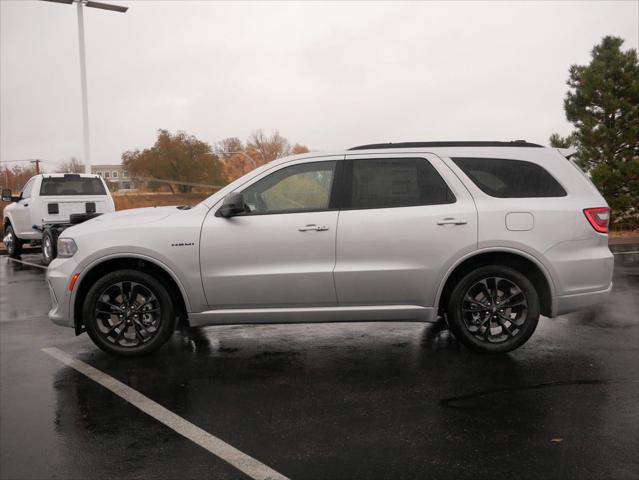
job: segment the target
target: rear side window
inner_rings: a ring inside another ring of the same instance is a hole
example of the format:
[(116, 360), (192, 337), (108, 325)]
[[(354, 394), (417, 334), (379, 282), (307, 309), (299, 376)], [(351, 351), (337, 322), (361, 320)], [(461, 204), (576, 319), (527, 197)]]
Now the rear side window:
[(564, 188), (541, 166), (531, 162), (506, 159), (457, 157), (452, 159), (463, 172), (485, 193), (491, 196), (501, 198), (561, 197), (566, 195)]
[(83, 177), (70, 175), (62, 177), (46, 177), (43, 179), (40, 191), (40, 195), (45, 196), (68, 195), (102, 195), (106, 194), (102, 181), (98, 178), (94, 177)]
[(384, 159), (351, 160), (348, 174), (351, 178), (347, 182), (350, 186), (350, 198), (347, 198), (345, 208), (361, 209), (372, 208), (385, 208), (454, 203), (455, 197), (437, 171), (425, 158), (392, 158)]
[(34, 179), (30, 179), (24, 187), (21, 193), (21, 198), (30, 198), (31, 196), (31, 192), (33, 187), (34, 181)]

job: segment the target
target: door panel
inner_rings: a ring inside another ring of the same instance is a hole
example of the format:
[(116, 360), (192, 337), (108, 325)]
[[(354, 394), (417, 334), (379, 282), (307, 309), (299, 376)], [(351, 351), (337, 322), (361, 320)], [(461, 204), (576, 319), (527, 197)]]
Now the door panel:
[(255, 308), (335, 306), (337, 302), (333, 274), (335, 263), (335, 241), (338, 211), (329, 209), (336, 161), (290, 163), (278, 170), (270, 171), (242, 190), (249, 209), (247, 214), (226, 218), (214, 215), (220, 205), (211, 209), (203, 224), (200, 247), (200, 256), (202, 280), (207, 302), (213, 308)]
[[(336, 305), (336, 296), (332, 272), (335, 262), (335, 236), (338, 211), (299, 213), (275, 215), (240, 216), (227, 219), (209, 214), (204, 223), (201, 240), (201, 264), (203, 284), (208, 304), (217, 308)], [(316, 225), (326, 229), (320, 230), (298, 231), (308, 225)]]
[(12, 212), (13, 224), (14, 230), (20, 239), (29, 239), (34, 238), (36, 232), (32, 228), (33, 223), (31, 217), (32, 201), (36, 200), (32, 196), (32, 192), (36, 178), (31, 178), (25, 185), (20, 195), (21, 199), (16, 204)]
[[(402, 304), (433, 305), (436, 292), (444, 274), (456, 259), (476, 248), (477, 238), (477, 214), (471, 196), (463, 185), (437, 157), (430, 155), (403, 154), (399, 155), (348, 155), (347, 159), (367, 159), (421, 157), (430, 161), (437, 174), (441, 175), (454, 195), (454, 203), (386, 208), (373, 208), (344, 210), (340, 212), (338, 226), (336, 267), (334, 273), (339, 305)], [(399, 182), (400, 195), (409, 203), (411, 198), (406, 192), (409, 187)], [(357, 188), (368, 193), (360, 178)]]

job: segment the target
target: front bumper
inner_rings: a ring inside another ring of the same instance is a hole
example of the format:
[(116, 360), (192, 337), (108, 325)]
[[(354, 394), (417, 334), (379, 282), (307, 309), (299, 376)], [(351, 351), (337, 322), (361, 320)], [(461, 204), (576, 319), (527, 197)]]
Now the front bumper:
[(50, 263), (47, 272), (47, 281), (51, 295), (52, 307), (48, 314), (49, 319), (57, 325), (74, 328), (73, 310), (71, 304), (72, 296), (72, 292), (68, 289), (71, 278), (76, 271), (77, 263), (73, 258), (57, 258)]

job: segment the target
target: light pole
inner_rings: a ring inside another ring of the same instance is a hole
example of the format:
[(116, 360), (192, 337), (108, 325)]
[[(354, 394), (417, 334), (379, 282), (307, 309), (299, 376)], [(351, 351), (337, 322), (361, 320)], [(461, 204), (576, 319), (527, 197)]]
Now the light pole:
[(78, 31), (81, 81), (82, 108), (83, 124), (83, 141), (84, 155), (85, 173), (91, 173), (90, 144), (89, 122), (88, 115), (88, 100), (86, 70), (85, 42), (84, 37), (84, 30), (83, 7), (94, 8), (124, 13), (129, 9), (126, 7), (87, 0), (42, 0), (47, 2), (70, 4), (77, 3)]

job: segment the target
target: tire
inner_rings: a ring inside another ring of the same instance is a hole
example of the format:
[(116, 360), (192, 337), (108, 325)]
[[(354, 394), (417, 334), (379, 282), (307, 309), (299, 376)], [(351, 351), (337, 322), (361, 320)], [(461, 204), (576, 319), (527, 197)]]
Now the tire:
[(22, 253), (22, 241), (16, 236), (11, 224), (9, 224), (5, 227), (3, 239), (9, 237), (7, 241), (5, 241), (5, 246), (7, 250), (8, 255), (12, 258), (19, 258)]
[(119, 270), (108, 274), (97, 280), (85, 297), (82, 310), (84, 323), (89, 336), (98, 347), (111, 354), (122, 356), (140, 356), (149, 354), (160, 348), (170, 337), (175, 327), (175, 318), (171, 298), (165, 287), (152, 276), (137, 270)]
[(57, 254), (57, 236), (54, 232), (47, 228), (44, 232), (42, 238), (42, 243), (41, 247), (42, 253), (42, 264), (46, 266), (50, 264), (52, 260), (56, 258)]
[(447, 307), (447, 316), (451, 332), (468, 348), (481, 353), (503, 353), (511, 351), (523, 345), (535, 331), (540, 316), (540, 305), (538, 293), (528, 278), (518, 271), (501, 265), (492, 265), (479, 268), (466, 274), (453, 289)]

